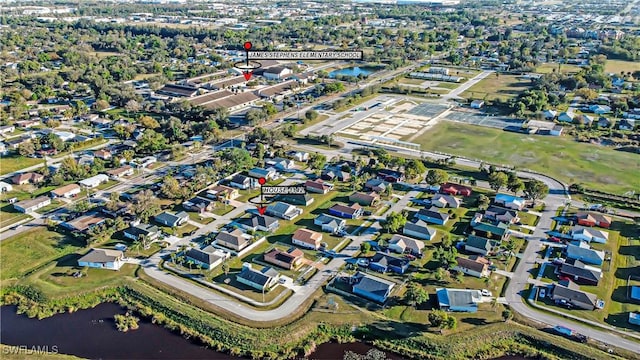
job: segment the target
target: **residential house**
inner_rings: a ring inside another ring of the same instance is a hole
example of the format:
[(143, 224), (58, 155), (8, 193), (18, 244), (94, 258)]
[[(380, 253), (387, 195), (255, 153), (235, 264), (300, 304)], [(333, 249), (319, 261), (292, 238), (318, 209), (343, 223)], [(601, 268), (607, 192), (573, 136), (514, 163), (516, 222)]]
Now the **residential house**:
[(573, 265), (566, 262), (560, 265), (557, 271), (564, 276), (569, 277), (573, 281), (580, 284), (591, 285), (597, 285), (602, 277), (602, 273), (600, 269), (592, 266), (587, 265), (578, 260), (575, 260)]
[(489, 276), (490, 272), (488, 269), (488, 264), (484, 263), (486, 262), (460, 257), (456, 258), (457, 265), (453, 269), (453, 270), (461, 272), (465, 274), (480, 278)]
[(373, 192), (369, 193), (355, 192), (349, 196), (349, 201), (357, 203), (363, 206), (374, 206), (380, 201), (380, 197), (377, 193)]
[(597, 122), (597, 126), (603, 128), (609, 128), (613, 125), (612, 121), (608, 119), (605, 117), (599, 117), (598, 121)]
[(94, 151), (93, 154), (94, 157), (104, 160), (108, 160), (111, 159), (112, 155), (110, 151), (105, 149), (99, 149), (101, 150)]
[(17, 185), (32, 184), (38, 184), (44, 181), (44, 176), (38, 173), (31, 172), (27, 172), (27, 173), (18, 174), (12, 177), (11, 179), (12, 183)]
[(248, 231), (257, 231), (272, 232), (276, 230), (279, 226), (279, 220), (273, 217), (262, 215), (255, 214), (250, 217), (238, 219), (236, 222), (240, 227)]
[(377, 175), (378, 178), (390, 183), (394, 183), (404, 181), (405, 179), (404, 173), (401, 172), (388, 169), (380, 169), (382, 170), (378, 170)]
[(474, 223), (472, 221), (473, 230), (471, 231), (475, 232), (475, 235), (482, 236), (491, 239), (498, 239), (503, 241), (508, 239), (510, 235), (509, 228), (508, 224), (501, 222), (496, 225), (490, 224), (484, 222)]
[(211, 211), (216, 205), (210, 200), (199, 197), (195, 197), (191, 199), (182, 203), (182, 207), (187, 211), (197, 212), (201, 214), (205, 212)]
[(302, 264), (304, 260), (304, 255), (303, 251), (294, 247), (292, 247), (285, 251), (275, 248), (268, 252), (264, 254), (264, 261), (271, 264), (290, 270), (298, 268)]
[(566, 111), (568, 112), (563, 112), (558, 115), (558, 121), (563, 122), (567, 122), (572, 123), (574, 119), (575, 115), (575, 113), (571, 111)]
[(248, 177), (243, 175), (238, 174), (234, 176), (233, 177), (230, 182), (230, 186), (240, 189), (248, 189), (256, 187), (258, 183), (256, 179)]
[(10, 134), (14, 132), (15, 130), (15, 126), (11, 125), (2, 125), (4, 126), (0, 126), (0, 135), (7, 136), (5, 135)]
[(376, 302), (379, 303), (384, 303), (390, 295), (395, 285), (395, 283), (366, 273), (358, 272), (352, 276), (352, 280), (355, 282), (352, 288), (352, 292), (357, 295)]
[(277, 172), (274, 168), (257, 168), (257, 167), (250, 170), (249, 170), (248, 174), (249, 176), (257, 179), (261, 178), (265, 178), (267, 180), (275, 179), (276, 178), (278, 173)]
[(579, 241), (578, 244), (568, 244), (565, 251), (566, 253), (567, 259), (576, 260), (586, 264), (598, 265), (598, 266), (602, 265), (605, 257), (605, 252), (601, 251), (590, 248), (589, 244), (585, 242)]
[(525, 199), (516, 196), (505, 194), (497, 194), (494, 199), (494, 203), (501, 206), (511, 209), (518, 210), (522, 210), (526, 204)]
[(281, 194), (276, 196), (275, 200), (278, 201), (293, 205), (307, 206), (314, 202), (314, 198), (308, 194)]
[(80, 185), (86, 188), (94, 188), (100, 185), (109, 181), (109, 177), (107, 175), (103, 174), (99, 174), (92, 177), (79, 181)]
[(316, 193), (325, 194), (332, 190), (333, 190), (334, 186), (333, 184), (324, 182), (325, 181), (319, 180), (307, 180), (304, 185), (306, 190), (309, 192)]
[(332, 181), (337, 180), (342, 182), (346, 182), (350, 180), (352, 175), (348, 172), (332, 169), (325, 169), (321, 174), (321, 179), (327, 181)]
[(61, 223), (61, 226), (70, 230), (74, 232), (84, 233), (93, 227), (104, 223), (107, 219), (103, 213), (97, 212), (90, 212), (68, 221)]
[(9, 147), (4, 142), (0, 142), (0, 156), (7, 156), (9, 153)]
[(292, 238), (292, 243), (299, 246), (316, 250), (320, 247), (323, 236), (322, 234), (317, 232), (302, 228), (299, 228), (293, 233)]
[(385, 180), (376, 178), (377, 179), (371, 179), (366, 182), (364, 186), (366, 190), (372, 191), (381, 194), (385, 192), (387, 188), (391, 186), (391, 184), (386, 181)]
[(235, 229), (230, 232), (224, 231), (220, 231), (217, 235), (214, 242), (214, 246), (222, 247), (236, 251), (240, 251), (250, 245), (251, 241), (251, 236), (243, 232), (239, 229)]
[(64, 198), (70, 198), (75, 196), (81, 193), (81, 191), (82, 191), (80, 186), (76, 184), (69, 184), (64, 186), (63, 186), (51, 191), (50, 194), (52, 197), (57, 198), (63, 197)]
[(254, 269), (250, 263), (244, 263), (241, 271), (236, 277), (236, 281), (260, 291), (267, 291), (277, 284), (280, 275), (277, 271), (270, 267), (265, 267), (261, 270)]
[(414, 255), (418, 256), (422, 255), (422, 252), (425, 246), (424, 242), (420, 240), (398, 234), (394, 234), (392, 238), (388, 242), (388, 248), (393, 251), (397, 253), (403, 253), (408, 252)]
[(163, 225), (171, 227), (175, 227), (180, 226), (184, 224), (189, 220), (189, 216), (187, 212), (182, 211), (175, 214), (170, 213), (166, 211), (160, 214), (155, 216), (154, 219), (157, 222)]
[(440, 185), (440, 187), (439, 191), (442, 193), (452, 195), (458, 195), (466, 197), (471, 195), (473, 190), (469, 187), (458, 184), (452, 183), (445, 183)]
[(599, 213), (584, 212), (580, 212), (576, 214), (577, 224), (590, 227), (595, 226), (606, 228), (610, 227), (612, 222), (612, 218), (603, 214)]
[(444, 213), (437, 211), (437, 208), (433, 207), (429, 209), (421, 209), (415, 216), (415, 218), (422, 220), (428, 223), (431, 223), (439, 225), (444, 225), (448, 221), (449, 217), (449, 213)]
[(9, 192), (13, 190), (13, 186), (11, 184), (1, 181), (0, 182), (0, 193)]
[(406, 259), (390, 255), (385, 253), (377, 252), (374, 256), (370, 258), (369, 267), (372, 270), (377, 271), (383, 273), (390, 271), (399, 274), (404, 274), (407, 270), (409, 266), (410, 261)]
[(550, 135), (555, 136), (561, 136), (563, 131), (564, 127), (560, 125), (555, 125), (550, 131)]
[(551, 294), (551, 298), (557, 303), (564, 303), (580, 309), (589, 310), (595, 310), (597, 303), (597, 296), (587, 292), (581, 291), (577, 285), (571, 282), (570, 281), (567, 287), (559, 284), (554, 284)]
[(297, 151), (291, 155), (293, 159), (301, 162), (308, 161), (309, 159), (309, 153), (305, 152)]
[(266, 213), (273, 216), (286, 220), (291, 220), (302, 214), (302, 209), (296, 207), (292, 205), (282, 202), (277, 202), (268, 206), (266, 210)]
[(482, 108), (484, 105), (485, 104), (483, 100), (473, 100), (470, 105), (472, 107), (470, 108), (478, 109)]
[(589, 110), (594, 113), (599, 115), (606, 114), (611, 112), (611, 107), (606, 105), (593, 104), (595, 105), (589, 105)]
[(579, 225), (572, 228), (570, 234), (572, 239), (577, 240), (589, 242), (606, 243), (608, 239), (609, 233), (605, 231), (593, 228), (584, 227)]
[(237, 189), (222, 185), (218, 185), (206, 191), (206, 197), (219, 201), (226, 200), (232, 200), (238, 197), (239, 193)]
[(422, 220), (418, 219), (411, 222), (412, 221), (407, 221), (404, 226), (403, 230), (403, 234), (409, 236), (421, 239), (428, 240), (432, 240), (435, 236), (437, 232), (433, 229), (428, 227), (427, 223)]
[(152, 164), (157, 162), (158, 161), (156, 157), (154, 156), (148, 156), (143, 158), (132, 161), (129, 163), (132, 165), (139, 168), (146, 168), (150, 166)]
[(466, 312), (475, 313), (478, 309), (478, 303), (482, 302), (481, 290), (460, 289), (436, 288), (436, 293), (438, 300), (438, 305), (441, 310), (455, 312)]
[(630, 131), (634, 129), (636, 124), (637, 120), (629, 119), (620, 119), (617, 123), (618, 129), (621, 130), (626, 131)]
[(277, 157), (266, 161), (265, 163), (271, 167), (275, 168), (277, 170), (282, 171), (286, 171), (291, 170), (295, 168), (295, 163), (293, 160)]
[(493, 245), (491, 240), (480, 236), (470, 235), (467, 239), (464, 246), (466, 251), (475, 253), (487, 256), (493, 250)]
[(314, 224), (321, 227), (322, 230), (327, 232), (334, 233), (339, 233), (345, 228), (346, 224), (346, 220), (333, 216), (325, 214), (321, 214), (314, 219)]
[(83, 267), (98, 268), (102, 269), (119, 270), (124, 263), (123, 259), (125, 254), (121, 250), (107, 249), (93, 248), (85, 255), (78, 259), (78, 266)]
[(230, 253), (221, 250), (209, 245), (201, 249), (193, 248), (186, 251), (185, 256), (186, 260), (191, 261), (195, 264), (200, 266), (205, 269), (212, 269), (222, 264), (226, 260), (230, 258)]
[(462, 202), (460, 199), (450, 195), (436, 194), (431, 200), (431, 205), (440, 208), (459, 208)]
[(361, 206), (356, 203), (354, 203), (349, 206), (344, 205), (340, 204), (335, 204), (328, 209), (329, 214), (344, 218), (351, 219), (356, 219), (362, 216), (363, 210)]
[(503, 222), (509, 224), (514, 224), (520, 221), (517, 210), (509, 209), (502, 207), (492, 205), (485, 211), (483, 217), (490, 220), (495, 221)]
[(132, 166), (128, 165), (125, 165), (115, 169), (109, 170), (105, 172), (110, 178), (115, 179), (119, 179), (125, 176), (130, 176), (134, 174), (134, 170)]
[(126, 229), (125, 229), (123, 233), (124, 237), (135, 241), (139, 240), (141, 236), (145, 237), (148, 240), (152, 241), (157, 239), (161, 235), (161, 231), (157, 226), (148, 224), (141, 223), (137, 225), (133, 225)]
[(555, 119), (557, 115), (557, 111), (551, 110), (544, 110), (543, 113), (544, 118), (547, 120), (553, 120)]
[(41, 196), (36, 198), (24, 200), (13, 204), (14, 209), (20, 212), (25, 213), (30, 213), (35, 211), (38, 209), (42, 208), (51, 204), (51, 198), (47, 196)]
[(629, 312), (629, 317), (628, 322), (631, 324), (640, 326), (640, 313)]

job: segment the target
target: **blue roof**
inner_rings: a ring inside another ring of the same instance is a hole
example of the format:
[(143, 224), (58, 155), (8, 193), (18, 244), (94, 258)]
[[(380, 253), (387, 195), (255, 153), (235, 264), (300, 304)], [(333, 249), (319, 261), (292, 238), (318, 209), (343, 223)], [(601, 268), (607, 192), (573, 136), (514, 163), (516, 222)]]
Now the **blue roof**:
[(632, 286), (631, 289), (631, 298), (636, 300), (640, 300), (640, 286)]
[(498, 201), (510, 202), (517, 201), (521, 202), (525, 200), (521, 198), (513, 195), (505, 194), (498, 194), (495, 196), (495, 200)]

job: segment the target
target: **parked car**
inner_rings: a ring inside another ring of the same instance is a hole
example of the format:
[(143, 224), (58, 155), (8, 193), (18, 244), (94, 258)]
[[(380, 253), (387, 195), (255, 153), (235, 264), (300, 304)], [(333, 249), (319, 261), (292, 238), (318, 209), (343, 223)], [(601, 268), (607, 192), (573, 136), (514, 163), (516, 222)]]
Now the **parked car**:
[(490, 291), (486, 289), (482, 289), (481, 292), (482, 296), (486, 296), (488, 297), (492, 296), (491, 292)]
[(546, 294), (546, 288), (541, 288), (539, 292), (539, 298), (545, 298)]
[(563, 241), (559, 238), (554, 236), (552, 236), (548, 238), (549, 241), (559, 243)]

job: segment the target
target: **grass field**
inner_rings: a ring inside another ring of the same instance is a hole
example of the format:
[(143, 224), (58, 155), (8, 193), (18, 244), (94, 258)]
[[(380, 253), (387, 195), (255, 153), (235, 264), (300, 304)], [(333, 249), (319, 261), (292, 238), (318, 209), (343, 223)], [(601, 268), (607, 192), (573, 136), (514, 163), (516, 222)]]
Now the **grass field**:
[(50, 231), (43, 227), (40, 227), (15, 236), (5, 240), (0, 243), (0, 262), (2, 265), (2, 271), (0, 275), (0, 279), (4, 280), (17, 277), (27, 272), (59, 257), (76, 251), (82, 247), (78, 242), (56, 232)]
[(545, 74), (552, 73), (554, 69), (556, 73), (577, 73), (581, 68), (576, 65), (565, 64), (561, 64), (558, 70), (558, 63), (543, 63), (536, 68), (534, 72)]
[(635, 154), (617, 151), (600, 146), (576, 142), (569, 138), (557, 137), (528, 136), (484, 127), (448, 122), (442, 122), (413, 141), (422, 145), (423, 150), (435, 150), (482, 160), (497, 164), (508, 164), (541, 172), (555, 177), (567, 183), (582, 183), (591, 188), (616, 193), (622, 193), (632, 190), (640, 190), (638, 180), (640, 176), (640, 158)]
[(474, 99), (496, 100), (497, 99), (506, 100), (510, 98), (515, 97), (524, 90), (528, 89), (532, 83), (528, 80), (520, 79), (515, 75), (498, 75), (492, 74), (477, 83), (461, 94), (462, 97)]
[(13, 155), (0, 158), (0, 175), (11, 173), (29, 167), (40, 164), (43, 164), (43, 160), (35, 158), (30, 158), (17, 155)]
[(605, 64), (605, 72), (608, 72), (618, 74), (622, 71), (629, 72), (640, 70), (640, 62), (627, 61), (615, 60), (607, 60)]

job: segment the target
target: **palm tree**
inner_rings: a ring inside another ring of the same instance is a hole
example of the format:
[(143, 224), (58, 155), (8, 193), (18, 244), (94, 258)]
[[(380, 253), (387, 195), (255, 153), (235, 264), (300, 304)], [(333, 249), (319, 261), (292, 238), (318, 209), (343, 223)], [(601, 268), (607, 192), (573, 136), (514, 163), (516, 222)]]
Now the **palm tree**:
[(190, 272), (192, 270), (192, 266), (194, 263), (194, 261), (190, 259), (186, 261), (188, 262), (187, 263), (189, 267)]
[(131, 250), (135, 250), (137, 255), (139, 256), (140, 254), (140, 249), (142, 245), (142, 241), (141, 243), (140, 238), (139, 236), (138, 239), (134, 241), (131, 245)]

